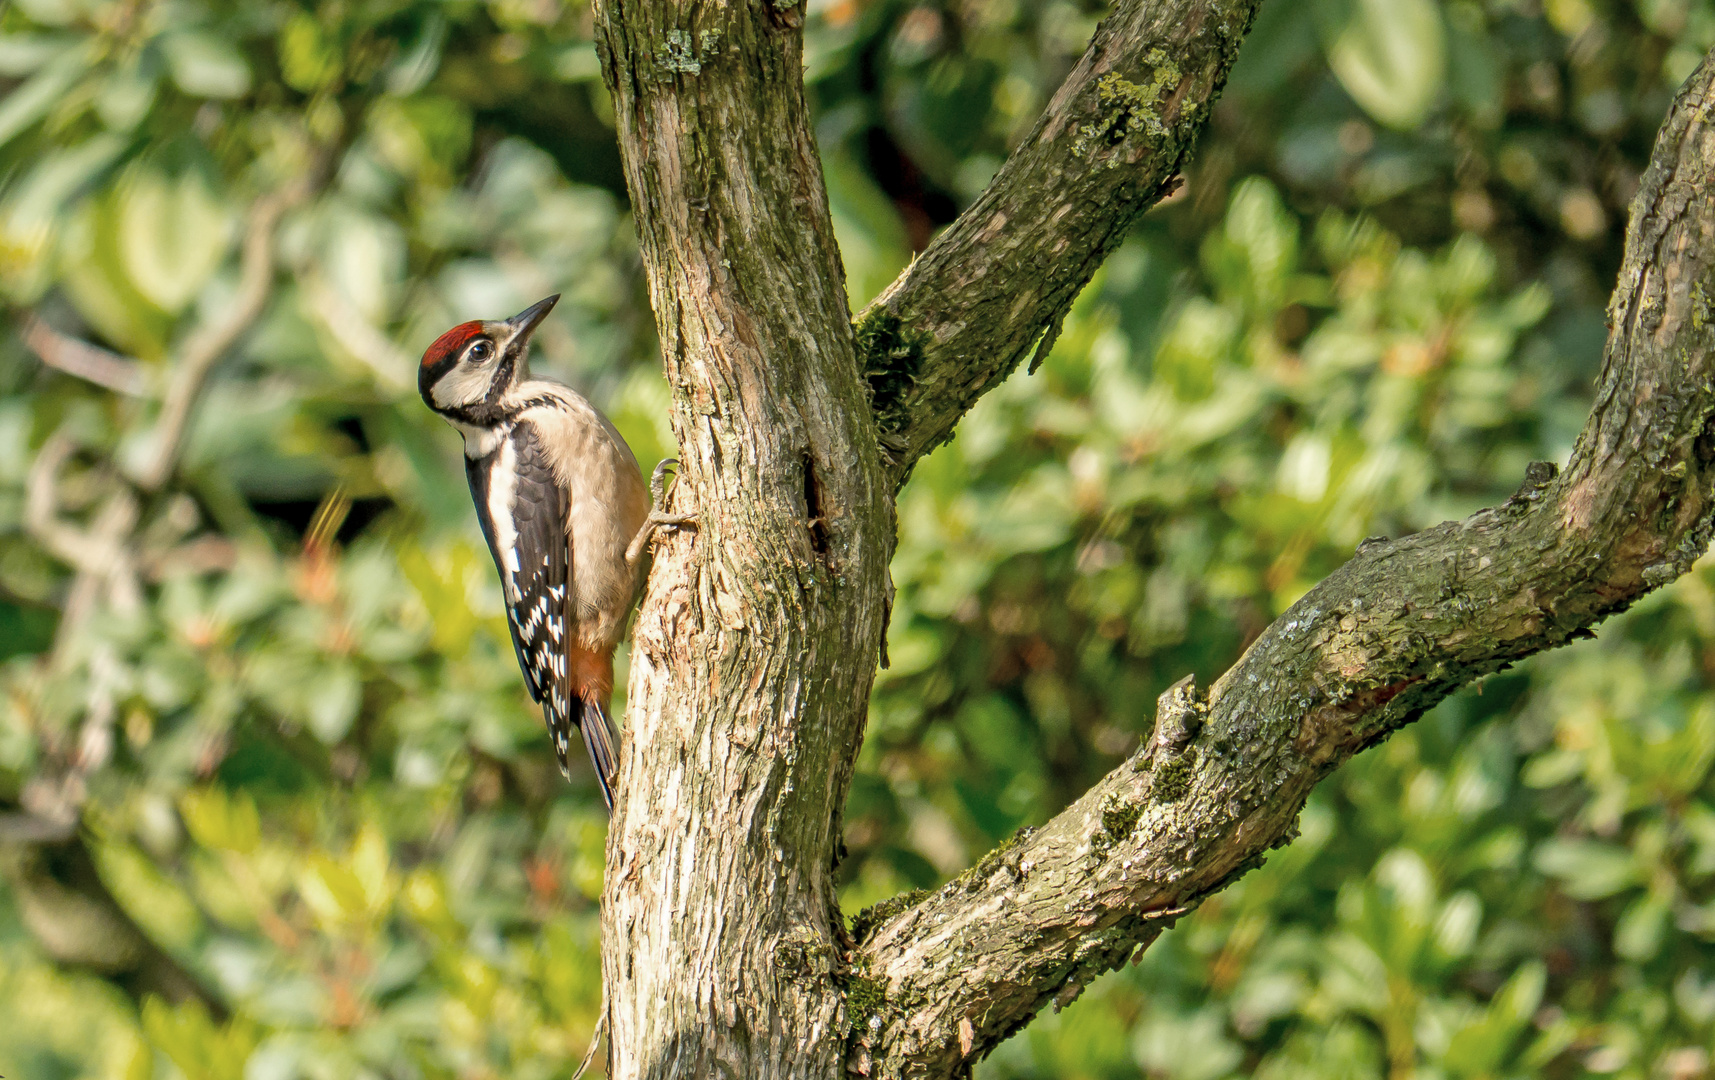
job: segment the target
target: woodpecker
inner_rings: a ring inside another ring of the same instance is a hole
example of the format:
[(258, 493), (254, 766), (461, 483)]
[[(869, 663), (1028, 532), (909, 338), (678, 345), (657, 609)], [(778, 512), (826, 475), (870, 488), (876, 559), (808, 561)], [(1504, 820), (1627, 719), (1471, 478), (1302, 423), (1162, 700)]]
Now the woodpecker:
[[(560, 383), (530, 375), (526, 361), (531, 335), (560, 298), (556, 293), (506, 320), (465, 322), (445, 332), (427, 348), (419, 368), (419, 390), (424, 401), (463, 435), (466, 471), (479, 522), (499, 572), (512, 642), (529, 694), (542, 707), (562, 773), (568, 776), (571, 729), (580, 731), (609, 811), (618, 757), (609, 709), (613, 680), (612, 659), (635, 595), (640, 554), (655, 526), (688, 522), (693, 515), (669, 515), (654, 509), (633, 452), (608, 419), (577, 392)], [(673, 462), (664, 460), (655, 472), (653, 488), (659, 502), (663, 470)]]

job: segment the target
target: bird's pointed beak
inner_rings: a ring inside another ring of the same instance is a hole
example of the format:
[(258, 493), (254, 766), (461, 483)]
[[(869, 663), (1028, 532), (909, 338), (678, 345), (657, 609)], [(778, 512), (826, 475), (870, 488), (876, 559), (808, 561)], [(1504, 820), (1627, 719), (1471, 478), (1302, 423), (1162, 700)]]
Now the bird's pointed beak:
[(532, 305), (504, 322), (513, 330), (513, 339), (520, 342), (527, 341), (537, 326), (543, 321), (559, 300), (561, 294), (554, 294)]

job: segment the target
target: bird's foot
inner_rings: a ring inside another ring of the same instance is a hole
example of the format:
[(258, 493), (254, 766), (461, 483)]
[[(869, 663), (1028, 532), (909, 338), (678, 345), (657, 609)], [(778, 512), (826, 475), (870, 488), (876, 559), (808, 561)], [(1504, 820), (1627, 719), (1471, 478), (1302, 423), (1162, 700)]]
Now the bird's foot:
[(655, 467), (651, 480), (652, 507), (649, 515), (629, 546), (625, 556), (628, 567), (635, 568), (656, 529), (663, 526), (676, 527), (696, 523), (697, 513), (667, 513), (662, 508), (665, 502), (665, 477), (670, 467), (679, 465), (678, 459), (664, 459)]

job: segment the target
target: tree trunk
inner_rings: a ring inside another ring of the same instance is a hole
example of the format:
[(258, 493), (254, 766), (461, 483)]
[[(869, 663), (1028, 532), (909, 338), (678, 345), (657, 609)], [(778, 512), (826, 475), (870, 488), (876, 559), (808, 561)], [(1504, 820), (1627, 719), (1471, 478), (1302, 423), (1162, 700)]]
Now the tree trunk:
[(659, 545), (634, 635), (620, 793), (609, 835), (603, 942), (613, 1077), (830, 1077), (840, 1074), (845, 1037), (837, 964), (842, 933), (830, 865), (887, 616), (892, 509), (859, 369), (820, 167), (802, 96), (801, 6), (664, 4), (608, 0), (599, 7), (600, 36), (668, 378), (682, 463), (675, 510), (696, 511), (699, 523)]
[(1053, 821), (997, 850), (936, 893), (882, 904), (846, 933), (832, 882), (842, 812), (888, 612), (893, 490), (974, 401), (1035, 349), (1046, 353), (1067, 306), (1138, 213), (1170, 188), (1256, 10), (1259, 0), (1120, 0), (1038, 124), (981, 198), (852, 326), (802, 90), (799, 3), (601, 0), (596, 20), (684, 458), (673, 509), (698, 513), (698, 524), (660, 542), (635, 629), (621, 779), (608, 847), (603, 950), (613, 1077), (957, 1076), (1051, 1002), (1063, 1003), (1289, 838), (1314, 782), (1471, 680), (1570, 639), (1685, 571), (1708, 544), (1715, 499), (1715, 317), (1715, 130), (1706, 123), (1714, 68), (1706, 60), (1675, 103), (1637, 198), (1596, 408), (1564, 477), (1541, 465), (1506, 505), (1399, 540), (1373, 543), (1291, 608), (1205, 696), (1186, 680), (1161, 698), (1154, 734), (1134, 756)]

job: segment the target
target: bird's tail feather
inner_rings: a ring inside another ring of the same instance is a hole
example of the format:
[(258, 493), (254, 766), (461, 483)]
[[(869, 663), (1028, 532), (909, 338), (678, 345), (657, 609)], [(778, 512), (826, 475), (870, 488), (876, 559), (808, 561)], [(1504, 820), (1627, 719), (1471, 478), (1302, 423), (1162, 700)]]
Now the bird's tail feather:
[(606, 704), (598, 701), (580, 700), (581, 714), (579, 725), (585, 746), (594, 768), (606, 807), (611, 812), (613, 805), (613, 785), (617, 778), (617, 757), (616, 740)]

